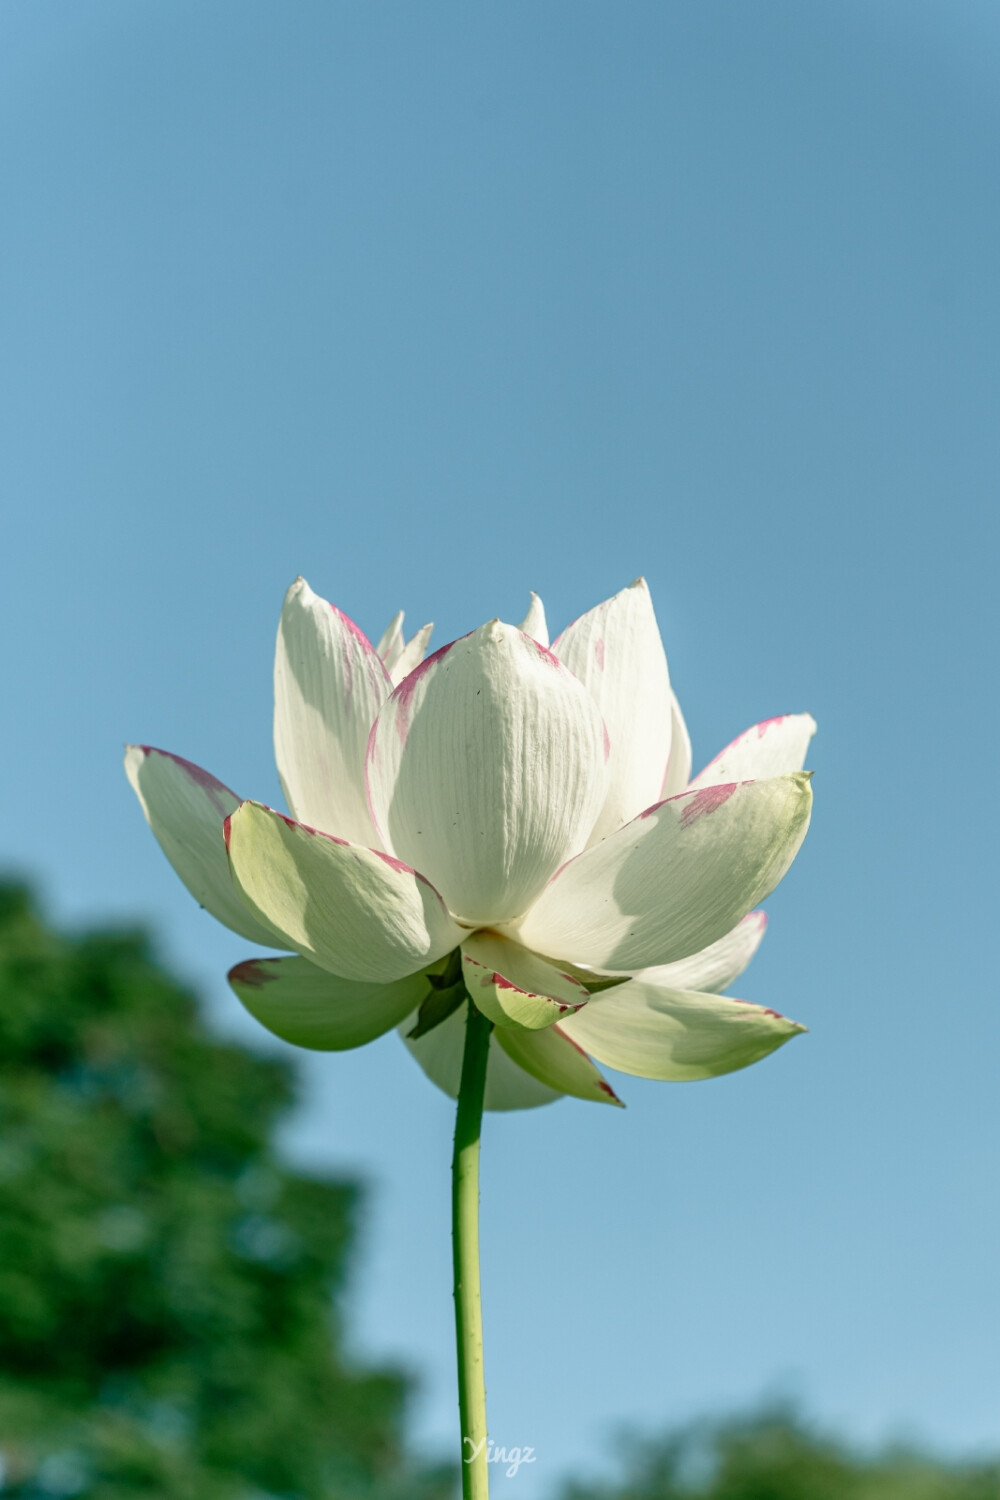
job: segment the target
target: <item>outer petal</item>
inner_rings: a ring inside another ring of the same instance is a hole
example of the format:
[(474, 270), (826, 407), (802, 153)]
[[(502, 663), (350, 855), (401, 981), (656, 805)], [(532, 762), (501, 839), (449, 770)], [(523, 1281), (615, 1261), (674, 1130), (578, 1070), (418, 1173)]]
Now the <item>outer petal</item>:
[(371, 811), (385, 845), (429, 876), (451, 910), (472, 925), (490, 925), (524, 913), (557, 867), (582, 848), (605, 794), (604, 730), (596, 705), (573, 675), (544, 648), (512, 626), (495, 621), (432, 655), (400, 684), (377, 717), (369, 747), (367, 769)]
[(301, 577), (287, 591), (278, 632), (274, 673), (275, 700), (274, 737), (278, 771), (289, 808), (297, 819), (367, 846), (377, 842), (367, 810), (364, 787), (364, 757), (372, 721), (392, 687), (389, 675), (378, 654), (357, 626), (333, 606), (313, 593)]
[(549, 644), (549, 635), (543, 602), (535, 592), (531, 591), (530, 597), (531, 601), (528, 612), (520, 626), (520, 630), (534, 639), (542, 646), (548, 648)]
[(399, 611), (393, 618), (380, 639), (375, 649), (387, 670), (391, 670), (402, 651), (405, 643), (402, 627), (405, 616), (403, 611)]
[(256, 920), (243, 904), (232, 885), (227, 862), (223, 832), (224, 819), (240, 805), (240, 798), (222, 783), (192, 762), (150, 746), (128, 745), (124, 759), (126, 773), (149, 824), (174, 870), (197, 901), (216, 919), (249, 940), (272, 948), (287, 946), (262, 920)]
[(766, 931), (767, 917), (763, 911), (753, 911), (721, 939), (687, 958), (674, 963), (647, 969), (637, 976), (648, 982), (672, 989), (717, 993), (728, 987), (746, 968), (756, 952)]
[(781, 715), (750, 727), (714, 758), (689, 784), (694, 788), (742, 780), (771, 778), (799, 771), (803, 768), (810, 741), (818, 726), (810, 714)]
[(810, 777), (802, 773), (769, 780), (702, 788), (658, 804), (618, 832), (569, 863), (555, 877), (518, 929), (518, 939), (539, 952), (602, 969), (631, 972), (685, 958), (721, 938), (776, 886), (791, 863), (807, 831), (811, 805)]
[(468, 936), (462, 943), (463, 973), (466, 987), (478, 1007), (498, 1026), (519, 1026), (534, 1030), (545, 1028), (586, 1005), (590, 994), (581, 982), (560, 971), (516, 942), (493, 933), (481, 931)]
[(590, 1101), (621, 1106), (621, 1102), (577, 1041), (569, 1036), (560, 1023), (542, 1031), (529, 1031), (507, 1028), (495, 1032), (496, 1040), (509, 1057), (542, 1083), (569, 1095)]
[(772, 1010), (728, 997), (663, 988), (638, 978), (595, 997), (585, 1009), (561, 1024), (566, 1033), (604, 1064), (619, 1071), (651, 1079), (678, 1081), (692, 1081), (721, 1075), (755, 1063), (806, 1028)]
[(391, 665), (390, 672), (393, 685), (397, 685), (423, 661), (433, 630), (433, 622), (422, 626), (402, 649)]
[[(416, 1012), (399, 1028), (406, 1046), (429, 1078), (451, 1098), (457, 1098), (461, 1075), (467, 1006), (463, 1005), (460, 1009), (423, 1037), (413, 1042), (407, 1035), (416, 1019)], [(500, 1111), (530, 1108), (551, 1103), (562, 1096), (558, 1090), (548, 1087), (522, 1068), (500, 1048), (495, 1032), (490, 1041), (485, 1097), (485, 1108)]]
[(464, 935), (447, 914), (435, 889), (421, 876), (392, 857), (318, 832), (257, 803), (246, 802), (224, 822), (233, 883), (250, 910), (282, 933), (285, 943), (324, 969), (345, 978), (385, 984), (403, 978), (449, 952)]
[(573, 622), (555, 643), (554, 652), (588, 688), (602, 712), (610, 737), (610, 777), (607, 798), (588, 840), (593, 844), (619, 828), (660, 797), (668, 762), (671, 740), (671, 696), (666, 659), (646, 582), (641, 579)]
[(422, 1001), (429, 988), (425, 970), (387, 985), (381, 985), (342, 979), (297, 956), (274, 959), (253, 959), (234, 966), (227, 976), (232, 989), (248, 1011), (273, 1034), (296, 1045), (319, 1050), (345, 1050), (364, 1045), (399, 1024)]
[(669, 758), (661, 796), (662, 799), (667, 799), (684, 791), (689, 784), (692, 762), (692, 747), (689, 734), (675, 694), (671, 690), (671, 734)]

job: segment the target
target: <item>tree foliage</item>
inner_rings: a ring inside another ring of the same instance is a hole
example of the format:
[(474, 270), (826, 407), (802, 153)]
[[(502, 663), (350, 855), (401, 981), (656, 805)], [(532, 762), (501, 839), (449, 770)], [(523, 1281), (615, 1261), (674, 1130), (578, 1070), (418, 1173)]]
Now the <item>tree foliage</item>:
[(816, 1432), (792, 1409), (782, 1408), (743, 1418), (713, 1423), (699, 1422), (656, 1439), (626, 1441), (622, 1478), (606, 1483), (573, 1482), (563, 1491), (563, 1500), (1000, 1500), (1000, 1463), (973, 1464), (951, 1463), (902, 1448), (890, 1448), (868, 1455)]
[(453, 1494), (453, 1475), (417, 1469), (405, 1456), (402, 1427), (409, 1382), (396, 1370), (362, 1370), (344, 1356), (339, 1310), (358, 1208), (355, 1184), (300, 1175), (278, 1161), (272, 1144), (275, 1127), (294, 1102), (290, 1068), (215, 1039), (200, 1023), (194, 999), (157, 963), (143, 934), (60, 935), (43, 922), (23, 887), (0, 886), (0, 1448), (3, 1492), (22, 1500), (78, 1495), (101, 1500), (262, 1500), (273, 1495), (298, 1500), (441, 1500)]

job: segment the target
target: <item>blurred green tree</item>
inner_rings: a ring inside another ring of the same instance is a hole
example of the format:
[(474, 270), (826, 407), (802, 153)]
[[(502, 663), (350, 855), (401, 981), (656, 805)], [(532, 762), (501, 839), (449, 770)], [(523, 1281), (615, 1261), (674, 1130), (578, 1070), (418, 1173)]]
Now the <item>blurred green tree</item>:
[(562, 1500), (1000, 1500), (1000, 1463), (967, 1464), (950, 1462), (901, 1448), (889, 1448), (874, 1454), (863, 1454), (816, 1432), (791, 1408), (783, 1407), (750, 1416), (721, 1422), (698, 1422), (655, 1439), (628, 1439), (625, 1444), (624, 1476), (615, 1481), (602, 1483), (572, 1482), (564, 1489)]
[(159, 965), (142, 933), (63, 936), (45, 923), (24, 887), (0, 884), (0, 1489), (19, 1500), (80, 1496), (88, 1500), (362, 1500), (444, 1500), (454, 1494), (454, 1471), (424, 1469), (407, 1459), (402, 1436), (409, 1381), (395, 1370), (362, 1370), (343, 1356), (339, 1309), (358, 1208), (357, 1185), (296, 1174), (276, 1158), (272, 1134), (295, 1099), (290, 1068), (212, 1037), (200, 1022), (194, 999)]

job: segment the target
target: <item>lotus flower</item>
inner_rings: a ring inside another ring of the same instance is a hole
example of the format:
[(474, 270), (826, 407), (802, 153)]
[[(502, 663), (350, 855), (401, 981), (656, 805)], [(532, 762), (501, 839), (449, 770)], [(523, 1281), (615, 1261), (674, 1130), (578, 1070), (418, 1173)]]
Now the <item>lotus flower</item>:
[(279, 627), (275, 668), (275, 751), (289, 816), (240, 797), (193, 763), (147, 746), (129, 746), (125, 767), (153, 831), (181, 879), (206, 910), (242, 936), (292, 956), (248, 959), (229, 972), (230, 983), (245, 1007), (274, 1034), (300, 1046), (333, 1050), (360, 1046), (396, 1026), (425, 1072), (452, 1097), (458, 1094), (467, 996), (492, 1022), (485, 1107), (521, 1109), (568, 1096), (619, 1103), (597, 1065), (662, 1080), (702, 1079), (754, 1063), (804, 1028), (774, 1011), (720, 994), (743, 971), (763, 937), (765, 917), (756, 907), (784, 876), (807, 830), (812, 793), (802, 764), (815, 724), (807, 713), (768, 719), (741, 734), (691, 781), (691, 747), (675, 695), (647, 587), (642, 579), (574, 621), (550, 647), (540, 599), (519, 627), (494, 620), (424, 659), (431, 626), (406, 643), (398, 615), (376, 648), (353, 622), (298, 579), (287, 593)]

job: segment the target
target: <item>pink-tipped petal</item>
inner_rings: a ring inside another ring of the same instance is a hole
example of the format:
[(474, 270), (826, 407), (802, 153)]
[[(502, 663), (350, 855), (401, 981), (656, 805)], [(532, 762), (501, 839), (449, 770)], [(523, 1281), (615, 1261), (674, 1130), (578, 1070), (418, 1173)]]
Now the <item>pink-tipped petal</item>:
[(301, 577), (288, 589), (279, 623), (274, 672), (275, 705), (274, 726), (275, 752), (282, 789), (296, 819), (366, 846), (378, 843), (368, 814), (364, 785), (364, 760), (371, 724), (392, 687), (389, 674), (371, 643), (350, 619), (312, 591)]
[(778, 884), (806, 835), (812, 803), (808, 775), (798, 773), (769, 780), (707, 787), (688, 792), (653, 807), (604, 842), (587, 850), (559, 871), (516, 931), (517, 940), (543, 954), (600, 969), (630, 973), (687, 958), (725, 935)]
[(430, 992), (426, 970), (385, 985), (343, 979), (320, 968), (299, 956), (274, 959), (253, 959), (236, 965), (227, 975), (231, 988), (251, 1015), (276, 1036), (295, 1045), (316, 1050), (345, 1050), (362, 1046), (398, 1025)]
[(537, 1032), (511, 1028), (498, 1029), (494, 1034), (499, 1045), (511, 1059), (540, 1082), (551, 1088), (580, 1099), (623, 1107), (621, 1101), (580, 1044), (569, 1035), (563, 1022)]
[(589, 690), (599, 708), (608, 729), (610, 754), (608, 794), (588, 840), (592, 845), (617, 830), (660, 797), (671, 747), (671, 697), (667, 663), (646, 581), (641, 579), (578, 618), (564, 631), (553, 650)]
[(604, 731), (597, 707), (577, 679), (547, 651), (517, 629), (495, 621), (431, 655), (396, 688), (376, 719), (369, 747), (367, 770), (371, 810), (385, 846), (428, 875), (452, 912), (471, 925), (490, 925), (523, 914), (561, 863), (582, 848), (605, 794)]
[(750, 779), (764, 780), (802, 770), (811, 739), (816, 731), (816, 723), (809, 713), (775, 717), (752, 726), (735, 739), (690, 782), (691, 787), (697, 788)]
[(422, 877), (394, 857), (320, 833), (257, 803), (246, 802), (226, 820), (226, 836), (233, 883), (249, 910), (282, 934), (285, 944), (323, 969), (347, 979), (389, 984), (429, 965), (456, 946), (464, 934), (449, 917), (436, 890)]
[(467, 990), (479, 1008), (498, 1026), (518, 1026), (533, 1030), (542, 1029), (579, 1010), (589, 999), (588, 991), (581, 982), (564, 973), (512, 940), (488, 931), (479, 931), (468, 936), (462, 943), (463, 976)]
[(754, 1064), (806, 1028), (766, 1008), (724, 996), (669, 989), (638, 978), (595, 996), (584, 1010), (562, 1024), (566, 1033), (604, 1065), (624, 1073), (664, 1081), (694, 1081), (722, 1075)]
[(240, 805), (240, 798), (208, 772), (181, 757), (149, 746), (130, 745), (126, 749), (124, 768), (146, 818), (165, 855), (188, 890), (213, 917), (248, 940), (273, 948), (286, 946), (268, 925), (250, 915), (233, 888), (229, 873), (223, 833), (224, 819)]

